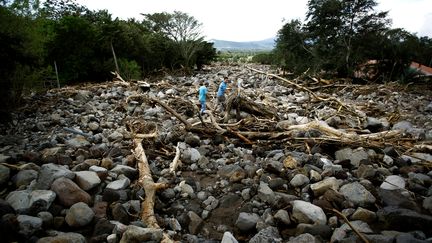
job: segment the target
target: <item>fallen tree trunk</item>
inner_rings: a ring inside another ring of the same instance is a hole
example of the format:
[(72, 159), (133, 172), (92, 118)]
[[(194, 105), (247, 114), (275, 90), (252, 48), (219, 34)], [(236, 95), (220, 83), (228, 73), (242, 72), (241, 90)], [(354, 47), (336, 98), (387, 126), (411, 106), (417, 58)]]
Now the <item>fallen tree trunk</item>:
[[(154, 211), (155, 198), (155, 194), (157, 190), (164, 189), (168, 187), (168, 185), (164, 183), (156, 183), (153, 181), (150, 169), (144, 149), (142, 146), (142, 139), (133, 138), (133, 141), (135, 148), (133, 152), (138, 162), (139, 178), (138, 182), (145, 192), (145, 198), (141, 205), (141, 219), (148, 227), (160, 229), (160, 227), (156, 219)], [(168, 235), (169, 234), (164, 233), (162, 242), (173, 242)]]

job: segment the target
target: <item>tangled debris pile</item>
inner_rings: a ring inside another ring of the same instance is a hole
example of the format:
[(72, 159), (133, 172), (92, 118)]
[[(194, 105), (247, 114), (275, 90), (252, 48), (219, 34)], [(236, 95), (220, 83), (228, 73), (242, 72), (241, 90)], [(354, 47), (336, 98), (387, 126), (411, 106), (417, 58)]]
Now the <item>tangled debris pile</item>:
[[(414, 89), (394, 84), (380, 85), (322, 84), (316, 79), (291, 81), (272, 74), (267, 66), (246, 67), (214, 65), (192, 77), (166, 77), (155, 81), (127, 83), (122, 81), (62, 88), (29, 97), (27, 106), (15, 113), (12, 125), (3, 126), (0, 139), (1, 233), (5, 241), (34, 242), (112, 242), (172, 241), (195, 242), (350, 242), (358, 240), (366, 242), (430, 241), (432, 236), (432, 102), (431, 89)], [(210, 82), (209, 110), (215, 111), (215, 94), (218, 83), (224, 75), (243, 82), (241, 92), (233, 91), (227, 101), (229, 109), (224, 113), (210, 112), (198, 117), (197, 91), (199, 80)]]

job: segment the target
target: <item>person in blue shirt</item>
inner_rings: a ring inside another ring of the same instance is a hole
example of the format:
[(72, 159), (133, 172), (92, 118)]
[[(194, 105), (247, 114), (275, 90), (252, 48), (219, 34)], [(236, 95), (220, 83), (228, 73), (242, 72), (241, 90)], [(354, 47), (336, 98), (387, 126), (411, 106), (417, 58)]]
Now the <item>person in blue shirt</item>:
[(201, 81), (199, 91), (199, 99), (201, 106), (200, 114), (202, 115), (205, 112), (206, 108), (206, 100), (208, 89), (207, 90), (208, 83), (206, 82)]
[(218, 103), (221, 107), (221, 111), (224, 111), (225, 109), (225, 100), (226, 100), (225, 96), (225, 92), (227, 88), (229, 82), (228, 77), (224, 77), (224, 79), (219, 86), (217, 94), (217, 101)]

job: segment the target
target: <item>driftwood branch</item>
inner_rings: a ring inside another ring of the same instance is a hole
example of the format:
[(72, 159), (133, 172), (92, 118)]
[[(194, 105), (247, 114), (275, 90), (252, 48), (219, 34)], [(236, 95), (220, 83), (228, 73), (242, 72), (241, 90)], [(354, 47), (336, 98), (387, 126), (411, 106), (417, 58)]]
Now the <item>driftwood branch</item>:
[(179, 164), (180, 160), (179, 161), (180, 155), (179, 143), (177, 143), (176, 150), (176, 154), (171, 164), (170, 165), (169, 172), (175, 175), (175, 172)]
[[(133, 141), (135, 148), (133, 152), (138, 162), (139, 177), (138, 182), (140, 186), (144, 188), (145, 192), (145, 198), (141, 205), (141, 219), (148, 227), (160, 229), (160, 227), (157, 221), (154, 213), (155, 195), (157, 190), (164, 189), (168, 187), (168, 185), (164, 183), (155, 183), (152, 178), (151, 172), (146, 155), (144, 149), (142, 145), (142, 139), (134, 138)], [(163, 235), (163, 242), (173, 242), (165, 232)]]
[(308, 93), (316, 99), (320, 101), (331, 102), (335, 102), (339, 104), (339, 107), (341, 107), (348, 111), (357, 115), (359, 115), (358, 114), (355, 109), (353, 109), (349, 107), (338, 99), (334, 97), (332, 97), (324, 98), (319, 96), (310, 89), (301, 85), (281, 77), (277, 75), (264, 72), (250, 67), (245, 67), (253, 71), (264, 74), (268, 76), (276, 78), (295, 87), (300, 90), (304, 91)]

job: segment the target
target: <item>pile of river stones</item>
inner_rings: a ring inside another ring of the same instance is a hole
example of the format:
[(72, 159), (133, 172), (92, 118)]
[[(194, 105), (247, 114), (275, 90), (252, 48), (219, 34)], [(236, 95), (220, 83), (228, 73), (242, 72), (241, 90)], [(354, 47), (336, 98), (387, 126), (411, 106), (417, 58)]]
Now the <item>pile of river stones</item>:
[[(429, 147), (432, 140), (432, 96), (393, 90), (387, 91), (358, 94), (355, 90), (337, 90), (331, 95), (358, 107), (373, 107), (376, 115), (365, 110), (360, 129), (372, 131), (401, 130), (406, 138), (425, 145), (423, 151), (414, 150), (403, 153), (391, 144), (378, 149), (316, 143), (311, 149), (291, 145), (290, 141), (248, 145), (235, 138), (215, 135), (211, 137), (187, 132), (179, 121), (161, 107), (133, 101), (125, 104), (127, 97), (139, 94), (157, 98), (168, 103), (180, 98), (197, 103), (197, 85), (202, 79), (210, 83), (209, 103), (213, 102), (217, 86), (224, 76), (242, 80), (243, 93), (256, 102), (277, 108), (279, 120), (277, 128), (319, 120), (337, 129), (359, 126), (358, 118), (341, 113), (327, 104), (309, 104), (309, 94), (281, 84), (276, 80), (238, 66), (213, 65), (203, 72), (187, 77), (166, 76), (147, 85), (125, 85), (114, 82), (61, 88), (28, 97), (26, 106), (15, 112), (10, 123), (1, 125), (0, 148), (0, 229), (3, 242), (160, 242), (164, 233), (174, 240), (181, 242), (361, 242), (360, 234), (370, 242), (432, 242), (432, 155)], [(153, 178), (157, 182), (168, 183), (169, 188), (157, 192), (154, 211), (161, 229), (150, 228), (141, 221), (141, 203), (146, 193), (137, 183), (138, 174), (131, 135), (127, 129), (124, 120), (139, 118), (156, 125), (158, 132), (157, 141), (143, 141)], [(169, 166), (174, 157), (176, 145), (181, 150), (181, 164), (174, 175), (169, 173)], [(398, 121), (389, 122), (387, 115), (397, 110), (401, 116)], [(192, 123), (199, 121), (195, 113), (186, 118)], [(260, 70), (268, 71), (270, 67), (258, 66)], [(243, 111), (241, 117), (251, 116)]]

